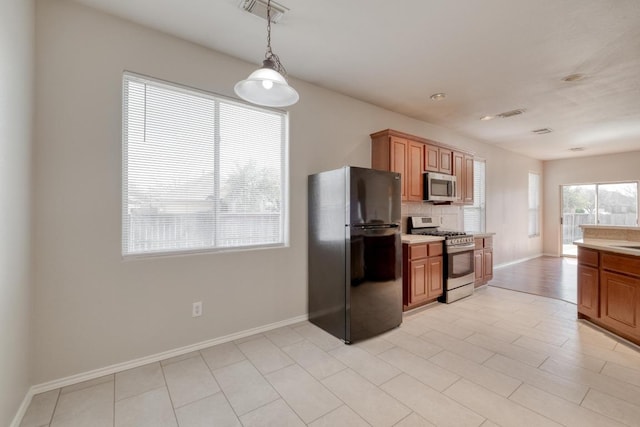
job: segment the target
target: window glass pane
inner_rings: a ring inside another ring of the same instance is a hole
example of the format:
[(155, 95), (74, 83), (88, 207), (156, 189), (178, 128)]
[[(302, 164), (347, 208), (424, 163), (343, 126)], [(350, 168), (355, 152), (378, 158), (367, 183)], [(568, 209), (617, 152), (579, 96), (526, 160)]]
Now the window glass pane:
[(531, 237), (540, 235), (540, 175), (535, 173), (529, 173), (529, 208), (528, 235)]
[(124, 77), (123, 144), (123, 255), (210, 250), (220, 248), (277, 245), (285, 244), (284, 221), (286, 130), (286, 113), (244, 105), (205, 93), (125, 73)]
[(596, 186), (592, 184), (586, 185), (566, 185), (562, 187), (562, 221), (563, 243), (563, 254), (568, 255), (577, 255), (577, 248), (572, 242), (583, 238), (583, 232), (580, 226), (584, 224), (595, 224), (596, 196)]
[[(282, 240), (282, 231), (280, 221), (282, 193), (282, 157), (281, 142), (282, 124), (280, 116), (223, 103), (221, 107), (221, 123), (233, 124), (222, 128), (220, 142), (220, 151), (221, 213), (218, 231), (220, 246), (250, 245), (254, 243), (276, 243)], [(260, 140), (260, 148), (243, 143), (248, 140)]]
[(637, 183), (616, 183), (612, 184), (597, 184), (597, 199), (598, 203), (597, 215), (598, 225), (636, 226), (637, 214)]

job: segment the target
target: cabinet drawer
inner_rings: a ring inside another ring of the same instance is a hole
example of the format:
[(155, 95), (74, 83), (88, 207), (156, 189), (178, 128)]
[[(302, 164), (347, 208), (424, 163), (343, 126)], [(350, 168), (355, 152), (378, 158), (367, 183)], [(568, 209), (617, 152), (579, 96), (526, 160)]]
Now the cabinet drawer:
[(481, 238), (475, 238), (474, 241), (475, 245), (475, 249), (478, 250), (479, 250), (483, 249), (484, 245), (483, 240), (485, 239)]
[(640, 276), (640, 263), (638, 257), (619, 255), (616, 254), (603, 252), (602, 255), (602, 268), (606, 270), (610, 270), (632, 275)]
[(599, 264), (598, 259), (598, 252), (594, 250), (588, 249), (582, 247), (578, 247), (578, 263), (584, 265), (589, 265), (597, 268)]
[(413, 260), (415, 259), (426, 258), (428, 255), (428, 245), (426, 244), (420, 244), (416, 245), (411, 245), (409, 248), (409, 259)]
[(409, 245), (409, 259), (411, 260), (442, 255), (443, 251), (442, 242), (436, 242), (432, 243)]
[(485, 237), (484, 240), (484, 248), (493, 248), (493, 238), (491, 237)]
[(442, 242), (438, 242), (434, 243), (429, 243), (428, 246), (428, 256), (431, 257), (438, 256), (442, 255), (443, 251), (443, 246)]

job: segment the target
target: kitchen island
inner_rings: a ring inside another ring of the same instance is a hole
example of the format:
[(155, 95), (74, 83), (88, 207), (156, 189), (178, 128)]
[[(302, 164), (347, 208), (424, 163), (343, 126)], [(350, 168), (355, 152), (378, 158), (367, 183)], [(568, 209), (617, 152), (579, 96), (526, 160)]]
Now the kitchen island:
[(587, 320), (628, 340), (640, 345), (640, 227), (583, 226), (584, 238), (575, 242), (578, 247), (578, 317)]

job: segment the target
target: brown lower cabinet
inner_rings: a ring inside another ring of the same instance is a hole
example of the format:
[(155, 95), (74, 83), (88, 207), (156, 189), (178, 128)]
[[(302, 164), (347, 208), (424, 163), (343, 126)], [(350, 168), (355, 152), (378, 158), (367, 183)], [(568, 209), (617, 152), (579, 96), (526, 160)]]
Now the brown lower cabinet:
[(586, 265), (578, 265), (578, 311), (590, 317), (597, 318), (599, 317), (599, 272), (598, 268)]
[(443, 252), (442, 241), (437, 242), (414, 244), (403, 244), (403, 310), (409, 310), (434, 301), (443, 294)]
[(474, 287), (478, 287), (487, 284), (493, 277), (493, 238), (489, 236), (490, 237), (477, 237), (474, 239), (475, 243), (474, 259), (475, 277)]
[(586, 319), (631, 341), (640, 344), (640, 257), (619, 254), (579, 247), (578, 252), (578, 317)]

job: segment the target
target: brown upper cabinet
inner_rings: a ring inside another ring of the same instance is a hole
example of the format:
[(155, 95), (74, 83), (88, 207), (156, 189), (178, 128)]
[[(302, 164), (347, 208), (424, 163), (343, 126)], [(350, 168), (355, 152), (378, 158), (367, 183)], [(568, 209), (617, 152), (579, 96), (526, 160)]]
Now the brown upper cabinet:
[(473, 204), (473, 158), (471, 154), (448, 147), (420, 137), (389, 129), (371, 134), (372, 146), (372, 168), (400, 173), (402, 177), (402, 201), (423, 201), (423, 172), (434, 172), (457, 175), (457, 183), (458, 198), (455, 203), (462, 204)]
[(474, 168), (473, 157), (463, 152), (453, 151), (452, 155), (453, 173), (457, 179), (457, 190), (456, 199), (454, 203), (459, 204), (472, 205), (474, 200), (473, 196), (474, 178)]
[(424, 144), (424, 156), (425, 172), (435, 172), (447, 174), (452, 174), (452, 150), (428, 144)]
[(423, 201), (423, 184), (422, 175), (424, 167), (424, 144), (396, 135), (386, 133), (376, 136), (372, 135), (372, 168), (400, 173), (401, 177), (402, 201)]

